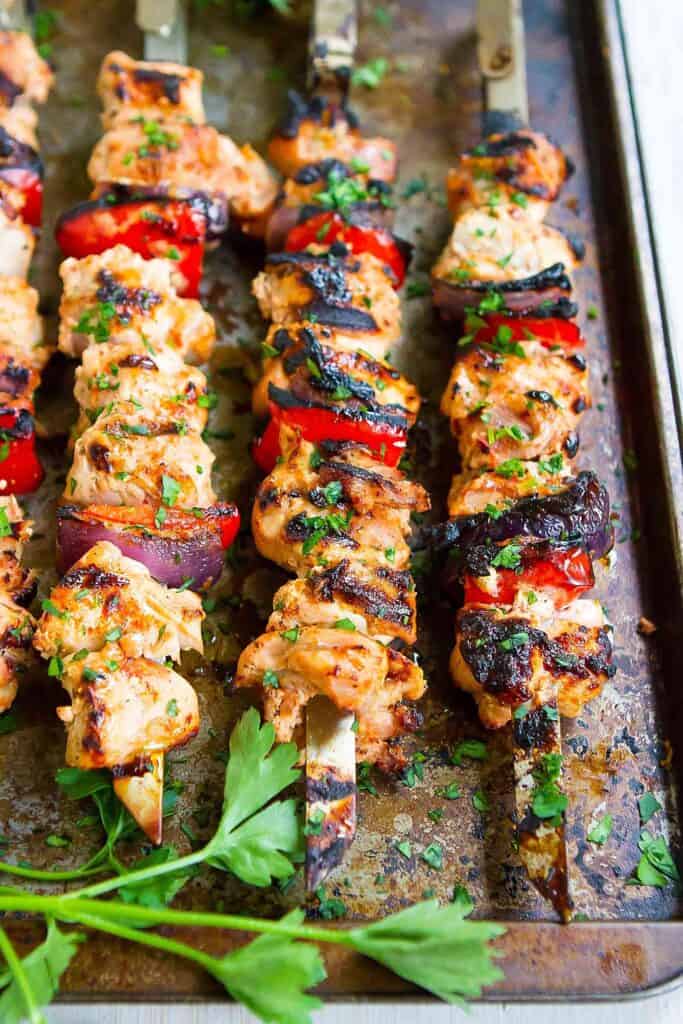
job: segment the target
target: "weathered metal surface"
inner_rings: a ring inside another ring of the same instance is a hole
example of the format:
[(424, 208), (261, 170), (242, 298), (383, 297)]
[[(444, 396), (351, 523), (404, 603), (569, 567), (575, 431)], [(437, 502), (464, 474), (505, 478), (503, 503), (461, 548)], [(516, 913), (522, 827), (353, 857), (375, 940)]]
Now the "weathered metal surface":
[[(477, 914), (511, 922), (504, 941), (506, 979), (492, 994), (502, 996), (612, 995), (670, 980), (681, 970), (681, 907), (674, 893), (625, 885), (639, 859), (637, 797), (652, 789), (666, 808), (649, 826), (678, 841), (676, 744), (683, 731), (678, 650), (683, 622), (674, 529), (681, 508), (666, 502), (668, 481), (679, 481), (672, 411), (656, 404), (666, 394), (664, 353), (646, 345), (648, 326), (621, 174), (622, 157), (613, 122), (596, 9), (592, 3), (536, 0), (525, 5), (532, 124), (558, 138), (577, 164), (577, 173), (550, 219), (587, 242), (586, 266), (577, 274), (577, 295), (584, 320), (595, 407), (584, 416), (579, 464), (597, 468), (611, 491), (619, 517), (616, 568), (602, 572), (597, 592), (615, 623), (618, 676), (576, 722), (563, 722), (570, 868), (577, 913), (604, 924), (550, 925), (551, 910), (529, 884), (513, 844), (512, 754), (508, 735), (485, 736), (467, 697), (453, 689), (446, 670), (454, 614), (428, 575), (420, 579), (420, 650), (430, 686), (423, 731), (410, 742), (424, 755), (409, 786), (376, 778), (377, 796), (361, 792), (358, 838), (326, 890), (345, 901), (350, 919), (374, 917), (420, 897), (426, 889), (447, 900), (456, 882), (469, 887)], [(359, 62), (385, 55), (391, 67), (377, 91), (353, 90), (364, 124), (396, 139), (402, 158), (400, 196), (409, 180), (425, 174), (428, 188), (401, 202), (398, 229), (418, 244), (411, 280), (423, 282), (448, 230), (442, 182), (452, 156), (479, 137), (481, 94), (471, 8), (433, 0), (392, 3), (393, 27), (378, 23), (368, 3), (361, 24)], [(246, 698), (229, 693), (230, 667), (241, 647), (263, 626), (279, 573), (255, 559), (248, 537), (240, 544), (240, 559), (216, 588), (217, 608), (209, 618), (207, 658), (187, 658), (184, 667), (200, 695), (203, 728), (191, 746), (168, 757), (170, 776), (184, 784), (178, 814), (165, 825), (168, 839), (185, 851), (189, 843), (180, 823), (199, 839), (210, 834), (218, 812), (226, 737)], [(46, 228), (34, 275), (48, 309), (56, 310), (58, 287), (50, 230), (58, 211), (86, 195), (85, 163), (100, 130), (94, 87), (99, 60), (114, 45), (138, 54), (142, 39), (116, 0), (64, 0), (56, 43), (57, 88), (41, 121), (47, 173)], [(205, 70), (208, 116), (218, 127), (261, 148), (283, 106), (285, 88), (304, 81), (307, 22), (303, 11), (293, 24), (267, 12), (243, 23), (215, 4), (191, 19), (190, 59)], [(99, 836), (75, 825), (85, 811), (61, 798), (52, 779), (63, 758), (64, 738), (53, 711), (60, 694), (53, 680), (42, 679), (19, 700), (20, 729), (0, 738), (0, 827), (9, 857), (42, 866), (75, 864), (94, 850)], [(221, 498), (236, 498), (245, 512), (255, 482), (246, 450), (254, 427), (249, 410), (251, 379), (263, 327), (248, 289), (260, 255), (228, 244), (210, 258), (204, 300), (219, 322), (220, 344), (212, 362), (212, 385), (222, 396), (211, 425), (235, 433), (233, 440), (212, 440), (218, 455), (216, 486)], [(413, 438), (415, 471), (433, 494), (436, 516), (442, 516), (456, 454), (437, 406), (452, 361), (454, 337), (436, 322), (427, 296), (406, 301), (404, 342), (393, 356), (429, 400)], [(65, 980), (73, 997), (173, 999), (215, 991), (209, 981), (179, 964), (98, 940), (87, 946)], [(46, 375), (39, 407), (48, 432), (49, 474), (39, 496), (28, 503), (38, 528), (26, 560), (40, 569), (42, 597), (53, 583), (54, 508), (67, 465), (65, 434), (74, 418), (70, 368), (58, 358)], [(208, 873), (183, 891), (178, 903), (274, 914), (304, 899), (300, 879), (284, 893), (249, 890), (222, 874)], [(328, 959), (328, 993), (387, 997), (406, 993), (406, 986), (360, 959), (334, 952)], [(486, 738), (488, 759), (453, 765), (449, 754), (460, 739)], [(615, 818), (612, 836), (604, 846), (589, 844), (585, 836), (595, 819), (608, 811)], [(432, 841), (444, 846), (444, 870), (437, 873), (419, 853)], [(46, 847), (45, 838), (55, 832), (73, 839), (65, 850)], [(643, 637), (636, 627), (642, 614), (657, 624), (657, 633)], [(482, 789), (491, 807), (482, 815), (471, 800)], [(461, 798), (444, 800), (439, 790), (455, 781)], [(395, 842), (409, 838), (414, 856), (402, 857)], [(212, 947), (229, 939), (203, 935)], [(585, 319), (592, 304), (598, 318)], [(36, 933), (24, 924), (16, 933)]]

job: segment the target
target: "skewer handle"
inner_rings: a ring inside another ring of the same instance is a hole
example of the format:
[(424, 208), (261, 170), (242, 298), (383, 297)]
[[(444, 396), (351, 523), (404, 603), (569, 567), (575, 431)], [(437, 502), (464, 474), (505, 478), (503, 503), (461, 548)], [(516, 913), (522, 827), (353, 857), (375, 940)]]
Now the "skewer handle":
[(336, 93), (344, 97), (348, 90), (357, 41), (358, 10), (356, 0), (315, 0), (309, 43), (308, 88), (313, 92)]
[(181, 0), (136, 0), (136, 23), (144, 34), (144, 56), (146, 60), (165, 61), (183, 64), (187, 61), (187, 29), (186, 14)]
[(514, 716), (512, 732), (518, 841), (520, 858), (530, 879), (543, 897), (551, 902), (565, 924), (571, 920), (573, 908), (570, 886), (566, 840), (565, 815), (563, 811), (548, 817), (533, 799), (539, 792), (539, 781), (547, 776), (549, 759), (554, 759), (557, 766), (557, 788), (560, 793), (562, 756), (561, 727), (556, 695), (552, 700), (530, 710), (522, 716)]
[(528, 124), (529, 119), (524, 28), (522, 9), (522, 0), (477, 0), (478, 61), (485, 85), (484, 136)]

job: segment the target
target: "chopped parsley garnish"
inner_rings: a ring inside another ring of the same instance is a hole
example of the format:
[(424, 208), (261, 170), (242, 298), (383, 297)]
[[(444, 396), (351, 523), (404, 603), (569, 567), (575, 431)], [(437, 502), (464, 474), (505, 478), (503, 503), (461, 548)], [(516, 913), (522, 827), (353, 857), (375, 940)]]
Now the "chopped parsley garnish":
[(263, 686), (266, 688), (279, 688), (279, 678), (277, 673), (271, 669), (266, 669), (263, 675)]
[(521, 545), (512, 543), (500, 548), (491, 562), (493, 566), (512, 570), (517, 569), (521, 566)]
[(458, 766), (462, 765), (464, 758), (474, 760), (483, 761), (487, 759), (488, 755), (486, 743), (480, 740), (474, 739), (470, 739), (462, 741), (456, 745), (452, 753), (451, 758), (452, 763)]
[(162, 493), (161, 497), (163, 504), (169, 507), (173, 507), (176, 503), (181, 490), (181, 485), (173, 478), (163, 473), (162, 478)]
[(425, 848), (420, 855), (422, 860), (432, 868), (439, 871), (443, 869), (443, 851), (442, 846), (438, 843), (434, 842)]
[(558, 783), (561, 773), (563, 757), (556, 753), (543, 754), (540, 765), (534, 769), (533, 775), (536, 782), (531, 805), (533, 813), (540, 819), (548, 820), (551, 826), (561, 825), (561, 817), (566, 809), (568, 802), (568, 798), (560, 789)]
[(598, 845), (603, 845), (607, 840), (611, 834), (613, 826), (613, 818), (609, 813), (600, 818), (593, 827), (587, 834), (587, 840)]

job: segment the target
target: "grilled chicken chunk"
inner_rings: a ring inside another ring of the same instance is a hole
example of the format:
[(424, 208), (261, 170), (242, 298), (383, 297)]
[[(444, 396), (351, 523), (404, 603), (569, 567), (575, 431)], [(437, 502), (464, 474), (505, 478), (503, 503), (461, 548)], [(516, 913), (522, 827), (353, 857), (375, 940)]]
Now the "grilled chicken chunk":
[(384, 642), (397, 637), (410, 646), (416, 642), (415, 588), (409, 572), (377, 565), (367, 565), (346, 559), (330, 567), (313, 571), (304, 578), (291, 581), (279, 589), (274, 598), (273, 609), (267, 629), (282, 632), (300, 625), (321, 625), (349, 630), (358, 630)]
[(341, 350), (327, 340), (325, 329), (315, 325), (302, 324), (270, 330), (265, 352), (279, 352), (265, 359), (262, 376), (254, 390), (252, 402), (255, 415), (267, 415), (270, 387), (286, 391), (302, 403), (323, 404), (332, 408), (357, 410), (359, 415), (369, 412), (382, 412), (400, 419), (409, 428), (416, 420), (420, 404), (419, 394), (413, 384), (387, 363), (376, 359), (363, 349)]
[(23, 606), (28, 605), (36, 593), (36, 572), (20, 565), (25, 543), (30, 539), (32, 532), (32, 523), (24, 518), (22, 510), (16, 498), (12, 496), (0, 496), (0, 594)]
[(75, 441), (73, 462), (66, 481), (64, 496), (67, 501), (77, 504), (142, 505), (146, 504), (176, 506), (181, 509), (209, 506), (217, 500), (211, 485), (211, 469), (215, 456), (197, 432), (189, 431), (180, 420), (158, 420), (152, 412), (140, 411), (134, 403), (116, 402), (110, 412), (106, 411)]
[(21, 277), (12, 276), (0, 277), (0, 347), (4, 353), (10, 354), (32, 369), (39, 372), (49, 359), (52, 349), (45, 344), (43, 337), (43, 324), (38, 312), (39, 297), (37, 291), (26, 283)]
[(289, 325), (310, 319), (320, 325), (334, 328), (338, 332), (356, 339), (354, 347), (367, 347), (366, 341), (373, 345), (373, 354), (383, 345), (383, 356), (400, 337), (400, 310), (399, 301), (390, 279), (379, 260), (367, 253), (351, 258), (344, 244), (334, 243), (328, 253), (317, 256), (303, 252), (274, 254), (268, 257), (265, 270), (255, 278), (252, 287), (263, 317), (281, 325)]
[(15, 105), (24, 106), (31, 102), (44, 103), (55, 78), (47, 62), (40, 56), (30, 36), (24, 32), (14, 31), (0, 31), (0, 105), (11, 108)]
[(26, 278), (35, 245), (35, 240), (31, 228), (24, 224), (22, 220), (10, 203), (5, 200), (0, 202), (0, 277)]
[(407, 480), (401, 472), (378, 463), (363, 446), (346, 443), (324, 445), (319, 449), (298, 437), (295, 432), (283, 426), (280, 439), (283, 461), (260, 485), (252, 512), (252, 529), (259, 552), (285, 568), (302, 575), (320, 565), (338, 564), (348, 558), (387, 568), (404, 569), (408, 563), (409, 551), (406, 540), (410, 530), (410, 511), (425, 511), (429, 506), (428, 496), (420, 485)]
[(532, 495), (544, 496), (558, 491), (571, 479), (566, 462), (560, 452), (537, 462), (514, 458), (499, 464), (490, 472), (470, 471), (454, 476), (448, 498), (448, 513), (451, 518), (462, 515), (472, 515), (486, 511), (488, 506), (502, 511), (518, 499)]
[(318, 694), (327, 695), (341, 710), (354, 712), (358, 723), (356, 751), (358, 760), (370, 760), (391, 771), (403, 762), (400, 752), (391, 746), (391, 741), (406, 732), (416, 720), (415, 712), (403, 702), (417, 700), (422, 696), (425, 686), (422, 672), (411, 660), (361, 633), (320, 626), (304, 626), (296, 631), (296, 639), (289, 639), (274, 631), (264, 633), (243, 651), (238, 663), (235, 685), (241, 687), (258, 686), (264, 688), (265, 718), (273, 722), (278, 741), (290, 741), (296, 728), (302, 724), (304, 710), (308, 701)]
[(136, 762), (140, 772), (147, 770), (146, 761), (152, 754), (169, 750), (190, 740), (198, 732), (199, 720), (197, 695), (189, 683), (169, 667), (143, 657), (126, 657), (117, 643), (107, 645), (81, 659), (73, 656), (65, 659), (62, 681), (72, 700), (71, 705), (59, 708), (58, 713), (67, 730), (66, 764), (84, 769), (124, 767)]
[(77, 359), (89, 345), (106, 341), (119, 342), (143, 341), (154, 350), (169, 347), (185, 359), (204, 363), (212, 351), (215, 339), (215, 325), (212, 317), (205, 312), (198, 301), (178, 298), (171, 281), (173, 269), (170, 262), (162, 259), (146, 260), (123, 245), (118, 245), (100, 254), (79, 259), (69, 258), (61, 264), (60, 273), (64, 287), (60, 308), (59, 349)]
[(450, 239), (433, 269), (433, 276), (462, 285), (468, 282), (484, 282), (496, 285), (508, 282), (522, 281), (560, 263), (569, 271), (577, 265), (576, 252), (560, 231), (532, 219), (517, 205), (507, 204), (498, 206), (472, 208), (461, 215), (455, 223)]
[(82, 412), (76, 426), (76, 435), (80, 434), (102, 414), (120, 408), (122, 403), (132, 403), (154, 413), (160, 420), (178, 423), (183, 430), (201, 433), (207, 422), (209, 402), (206, 377), (199, 369), (186, 366), (175, 353), (150, 354), (140, 342), (129, 342), (114, 345), (104, 344), (91, 346), (84, 351), (81, 364), (76, 370), (74, 394)]
[(386, 138), (363, 138), (359, 132), (355, 115), (319, 96), (308, 101), (293, 91), (288, 94), (289, 108), (277, 132), (269, 144), (268, 155), (279, 171), (286, 177), (293, 177), (304, 166), (332, 158), (346, 164), (354, 164), (365, 169), (370, 176), (378, 180), (391, 181), (395, 178), (397, 167), (396, 145)]
[(578, 446), (577, 428), (580, 415), (590, 403), (584, 359), (577, 365), (575, 358), (553, 353), (536, 341), (512, 342), (495, 339), (492, 343), (472, 344), (455, 363), (441, 403), (442, 412), (450, 418), (452, 433), (458, 440), (463, 463), (473, 469), (494, 466), (511, 458), (530, 460), (549, 452), (565, 451), (568, 456), (575, 456)]
[(116, 644), (126, 658), (148, 658), (159, 661), (169, 658), (179, 660), (181, 650), (189, 649), (203, 652), (201, 626), (204, 617), (200, 597), (188, 590), (172, 590), (156, 582), (142, 564), (121, 554), (112, 543), (100, 542), (92, 547), (66, 574), (53, 590), (41, 616), (34, 643), (44, 657), (79, 654), (86, 651), (98, 651), (107, 644)]
[(221, 135), (209, 125), (174, 121), (148, 120), (143, 117), (110, 129), (95, 145), (88, 166), (88, 174), (95, 185), (103, 183), (124, 185), (130, 188), (161, 189), (166, 194), (182, 198), (196, 192), (225, 197), (238, 218), (262, 218), (273, 206), (277, 193), (277, 184), (265, 162), (249, 145), (238, 147), (229, 137)]
[(38, 147), (38, 143), (36, 131), (38, 122), (38, 116), (32, 107), (20, 105), (9, 107), (3, 107), (0, 99), (0, 138), (3, 149), (11, 150), (13, 142), (17, 142), (29, 146), (35, 151)]
[(15, 603), (10, 596), (0, 591), (0, 712), (6, 711), (12, 704), (17, 694), (20, 680), (33, 664), (34, 656), (32, 645), (32, 639), (36, 624), (32, 616), (22, 607)]
[(508, 133), (492, 135), (471, 150), (464, 152), (450, 171), (447, 180), (448, 204), (455, 220), (470, 208), (513, 202), (537, 221), (543, 221), (550, 203), (555, 200), (573, 168), (561, 149), (540, 133), (524, 129)]
[(136, 61), (121, 51), (112, 51), (103, 60), (98, 78), (97, 89), (104, 109), (102, 119), (105, 130), (142, 116), (147, 119), (188, 121), (197, 124), (204, 124), (205, 118), (202, 96), (203, 73), (199, 69), (169, 62), (157, 61)]
[(523, 705), (540, 706), (551, 700), (557, 688), (559, 710), (562, 715), (577, 716), (587, 701), (599, 695), (604, 683), (616, 672), (611, 663), (612, 648), (611, 631), (598, 601), (579, 599), (549, 618), (539, 616), (535, 607), (522, 615), (517, 607), (466, 606), (458, 612), (456, 624), (456, 643), (451, 658), (451, 672), (456, 685), (474, 696), (482, 723), (489, 728), (500, 728), (511, 720), (513, 710)]

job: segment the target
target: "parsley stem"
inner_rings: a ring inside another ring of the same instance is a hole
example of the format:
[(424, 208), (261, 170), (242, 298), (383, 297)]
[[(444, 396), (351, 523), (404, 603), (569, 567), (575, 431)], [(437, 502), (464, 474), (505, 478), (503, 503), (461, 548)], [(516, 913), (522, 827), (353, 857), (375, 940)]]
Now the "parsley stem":
[(95, 914), (81, 913), (73, 915), (73, 921), (96, 930), (105, 932), (136, 943), (149, 946), (177, 956), (194, 961), (206, 970), (210, 971), (213, 964), (213, 958), (186, 944), (151, 932), (145, 932), (103, 919)]
[(68, 870), (44, 870), (16, 865), (0, 860), (0, 873), (36, 880), (53, 882), (62, 881), (69, 881), (98, 874), (108, 869), (110, 865), (103, 856), (107, 853), (106, 847), (102, 849), (79, 868)]
[(103, 922), (126, 920), (150, 926), (207, 927), (266, 934), (284, 935), (298, 939), (323, 942), (329, 944), (353, 945), (353, 931), (296, 924), (247, 916), (195, 911), (183, 911), (164, 908), (151, 908), (117, 902), (105, 902), (81, 897), (85, 889), (56, 896), (44, 896), (17, 891), (12, 894), (0, 893), (0, 911), (20, 911), (46, 914), (68, 921), (79, 920), (81, 915), (89, 915)]
[(31, 987), (23, 966), (15, 951), (13, 946), (4, 930), (0, 926), (0, 950), (15, 981), (21, 993), (27, 1012), (27, 1017), (31, 1024), (46, 1024), (45, 1018), (35, 1001)]
[(120, 887), (147, 881), (152, 878), (157, 878), (164, 874), (182, 872), (190, 867), (203, 862), (207, 855), (207, 848), (205, 847), (183, 857), (160, 864), (119, 875), (106, 879), (99, 883), (65, 894), (66, 898), (81, 897), (95, 897), (112, 891)]

